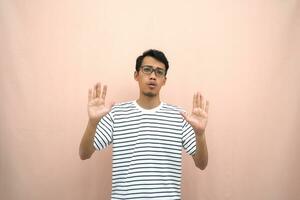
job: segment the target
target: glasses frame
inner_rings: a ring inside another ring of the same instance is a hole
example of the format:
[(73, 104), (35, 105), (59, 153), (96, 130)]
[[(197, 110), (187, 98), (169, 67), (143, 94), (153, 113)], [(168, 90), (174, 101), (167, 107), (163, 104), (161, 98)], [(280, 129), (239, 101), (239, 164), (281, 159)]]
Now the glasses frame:
[[(162, 78), (160, 77), (165, 77), (166, 73), (166, 70), (162, 68), (158, 67), (154, 68), (153, 66), (149, 65), (144, 65), (140, 67), (141, 71), (145, 74), (147, 75), (151, 75), (154, 71), (156, 77)], [(149, 73), (150, 72), (146, 72), (145, 73), (144, 68), (147, 67), (151, 68), (151, 72)], [(159, 70), (162, 70), (163, 72), (163, 74), (161, 75), (159, 74)]]

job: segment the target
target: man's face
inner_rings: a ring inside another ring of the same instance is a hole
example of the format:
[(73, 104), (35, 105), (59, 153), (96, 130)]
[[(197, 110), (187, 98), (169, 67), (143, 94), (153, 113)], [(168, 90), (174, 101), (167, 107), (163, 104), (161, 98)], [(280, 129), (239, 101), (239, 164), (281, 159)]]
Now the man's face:
[[(143, 60), (140, 70), (134, 74), (135, 80), (138, 81), (139, 85), (140, 91), (143, 95), (150, 97), (154, 97), (158, 95), (162, 86), (165, 84), (166, 80), (166, 76), (161, 74), (166, 72), (165, 71), (165, 65), (161, 62), (150, 56), (146, 56)], [(156, 70), (151, 72), (151, 68), (152, 69)]]

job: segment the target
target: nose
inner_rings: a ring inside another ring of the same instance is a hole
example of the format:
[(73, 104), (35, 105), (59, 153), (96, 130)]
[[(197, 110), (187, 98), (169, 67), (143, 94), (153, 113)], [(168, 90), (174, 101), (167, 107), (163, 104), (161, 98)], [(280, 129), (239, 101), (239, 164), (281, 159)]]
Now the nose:
[(153, 72), (150, 74), (150, 79), (152, 80), (156, 80), (156, 76), (155, 71), (151, 71)]

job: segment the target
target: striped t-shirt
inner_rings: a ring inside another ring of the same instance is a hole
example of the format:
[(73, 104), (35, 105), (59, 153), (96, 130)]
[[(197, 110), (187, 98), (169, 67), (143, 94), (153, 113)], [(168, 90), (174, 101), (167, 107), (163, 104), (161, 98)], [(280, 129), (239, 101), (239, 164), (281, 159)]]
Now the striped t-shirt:
[(181, 174), (182, 148), (184, 148), (188, 154), (194, 155), (196, 150), (195, 134), (192, 128), (183, 118), (180, 114), (181, 109), (162, 102), (158, 107), (148, 110), (142, 108), (135, 101), (131, 101), (115, 105), (107, 115), (102, 118), (97, 126), (94, 141), (94, 146), (96, 150), (100, 150), (111, 144), (113, 145), (112, 193), (111, 200), (129, 200), (133, 199), (138, 200), (173, 200), (177, 200), (181, 198)]

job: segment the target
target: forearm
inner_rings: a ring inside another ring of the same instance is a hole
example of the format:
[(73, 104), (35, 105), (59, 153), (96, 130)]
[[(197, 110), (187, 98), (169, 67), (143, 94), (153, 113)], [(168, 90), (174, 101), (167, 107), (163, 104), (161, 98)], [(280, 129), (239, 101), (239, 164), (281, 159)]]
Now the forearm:
[(208, 161), (208, 153), (207, 146), (206, 142), (205, 133), (196, 134), (196, 152), (194, 156), (193, 157), (195, 164), (199, 169), (204, 170), (206, 168)]
[(90, 158), (93, 153), (94, 153), (95, 149), (93, 145), (96, 128), (97, 124), (89, 121), (88, 123), (80, 144), (79, 151), (80, 158), (83, 160)]

